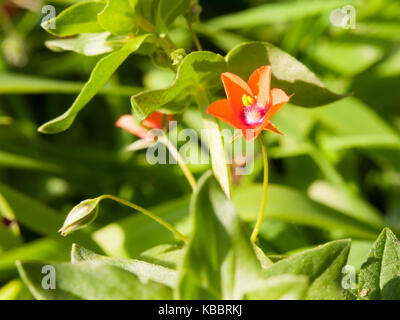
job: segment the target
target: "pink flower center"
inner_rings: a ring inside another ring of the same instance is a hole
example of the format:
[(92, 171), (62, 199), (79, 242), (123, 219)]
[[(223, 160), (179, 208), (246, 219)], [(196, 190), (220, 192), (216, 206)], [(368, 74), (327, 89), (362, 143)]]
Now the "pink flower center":
[(263, 122), (266, 112), (264, 108), (260, 107), (257, 105), (254, 105), (250, 106), (245, 106), (241, 114), (242, 119), (245, 124), (249, 126), (261, 124)]

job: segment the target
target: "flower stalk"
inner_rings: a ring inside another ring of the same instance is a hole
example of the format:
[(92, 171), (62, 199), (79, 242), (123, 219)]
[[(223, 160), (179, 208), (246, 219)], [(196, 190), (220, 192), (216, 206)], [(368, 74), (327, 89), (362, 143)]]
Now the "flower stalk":
[(251, 241), (254, 242), (256, 241), (264, 216), (267, 198), (268, 184), (269, 174), (268, 159), (267, 152), (262, 135), (260, 133), (259, 138), (259, 139), (261, 146), (263, 156), (264, 166), (263, 187), (262, 197), (260, 209), (257, 221), (252, 233), (251, 237)]

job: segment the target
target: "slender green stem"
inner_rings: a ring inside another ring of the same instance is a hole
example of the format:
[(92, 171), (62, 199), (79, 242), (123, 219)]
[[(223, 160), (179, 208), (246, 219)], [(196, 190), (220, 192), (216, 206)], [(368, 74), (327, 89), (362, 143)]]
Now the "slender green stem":
[(99, 197), (98, 200), (100, 201), (104, 199), (110, 199), (117, 202), (129, 207), (140, 212), (154, 220), (166, 228), (174, 234), (180, 239), (185, 242), (187, 242), (187, 238), (177, 230), (170, 224), (156, 215), (146, 209), (143, 208), (139, 206), (128, 201), (122, 199), (115, 196), (106, 194)]
[(165, 144), (165, 145), (169, 150), (172, 155), (177, 162), (188, 181), (194, 191), (196, 188), (196, 181), (191, 172), (186, 165), (179, 152), (176, 148), (175, 146), (168, 138), (164, 133), (163, 135), (159, 137), (158, 141)]
[(198, 51), (203, 51), (202, 46), (197, 35), (194, 31), (192, 27), (192, 24), (190, 18), (186, 17), (185, 16), (189, 30), (190, 33), (193, 41)]
[(254, 242), (256, 241), (264, 216), (267, 198), (268, 182), (269, 171), (268, 168), (268, 159), (267, 152), (262, 135), (262, 134), (259, 135), (259, 139), (261, 146), (263, 155), (264, 165), (264, 174), (263, 189), (261, 205), (257, 221), (251, 236), (251, 241)]

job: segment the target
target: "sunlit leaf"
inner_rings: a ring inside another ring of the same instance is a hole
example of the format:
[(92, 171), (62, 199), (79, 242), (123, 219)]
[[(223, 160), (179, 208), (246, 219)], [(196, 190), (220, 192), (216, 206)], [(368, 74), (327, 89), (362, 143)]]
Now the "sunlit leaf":
[(142, 282), (138, 277), (131, 273), (120, 268), (98, 261), (87, 261), (73, 264), (66, 263), (58, 264), (51, 264), (55, 270), (55, 289), (50, 290), (42, 287), (43, 276), (42, 268), (50, 263), (21, 262), (17, 262), (17, 266), (21, 277), (36, 299), (45, 300), (66, 300), (77, 299), (100, 300), (129, 300), (172, 299), (172, 289), (152, 281)]
[(153, 281), (172, 287), (176, 287), (177, 278), (177, 274), (175, 270), (159, 265), (140, 260), (116, 259), (96, 254), (93, 252), (77, 245), (73, 245), (71, 255), (72, 264), (83, 261), (100, 261), (120, 268), (135, 274), (142, 282), (146, 282), (149, 280)]

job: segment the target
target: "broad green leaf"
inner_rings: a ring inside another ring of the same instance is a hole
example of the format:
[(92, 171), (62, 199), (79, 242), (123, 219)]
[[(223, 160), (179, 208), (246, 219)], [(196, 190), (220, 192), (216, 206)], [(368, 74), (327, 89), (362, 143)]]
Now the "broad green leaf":
[(118, 35), (125, 35), (134, 32), (137, 27), (138, 20), (135, 11), (135, 6), (137, 1), (127, 0), (108, 0), (107, 4), (102, 12), (98, 16), (98, 20), (100, 24), (105, 30), (109, 31), (113, 34)]
[[(20, 74), (6, 73), (0, 73), (0, 94), (40, 94), (44, 93), (48, 94), (53, 93), (66, 94), (79, 93), (84, 85), (84, 83), (59, 80)], [(135, 87), (110, 85), (106, 85), (97, 92), (100, 94), (109, 94), (130, 96), (133, 93), (140, 91), (142, 88)]]
[(131, 102), (134, 111), (140, 119), (145, 119), (152, 111), (160, 110), (169, 113), (176, 113), (180, 112), (190, 103), (191, 99), (197, 88), (209, 88), (221, 85), (220, 74), (226, 70), (226, 64), (222, 56), (211, 52), (204, 51), (200, 52), (194, 52), (187, 55), (179, 66), (175, 80), (168, 88), (157, 90), (148, 90), (133, 96)]
[(308, 287), (308, 280), (306, 276), (299, 276), (288, 274), (283, 274), (268, 279), (264, 281), (255, 288), (246, 294), (245, 297), (246, 300), (299, 300), (305, 297)]
[(295, 94), (289, 101), (293, 104), (305, 107), (314, 107), (324, 105), (340, 99), (344, 95), (339, 95), (332, 92), (325, 86), (319, 78), (304, 65), (293, 57), (276, 47), (266, 42), (248, 42), (240, 45), (232, 49), (226, 56), (229, 71), (238, 75), (244, 79), (247, 80), (253, 71), (262, 66), (267, 65), (271, 65), (272, 69), (272, 88), (282, 88), (288, 95)]
[(317, 15), (326, 12), (330, 11), (346, 4), (350, 4), (354, 1), (340, 0), (325, 0), (323, 1), (309, 0), (307, 1), (289, 1), (264, 5), (241, 11), (241, 12), (220, 16), (209, 21), (209, 25), (219, 29), (234, 29), (249, 28), (259, 26), (264, 26), (268, 24), (278, 23), (282, 23), (282, 21), (291, 21)]
[(261, 276), (261, 266), (256, 256), (247, 231), (244, 225), (237, 216), (233, 205), (226, 197), (214, 178), (207, 172), (198, 183), (198, 187), (193, 196), (191, 206), (191, 213), (193, 224), (193, 232), (188, 244), (180, 271), (178, 290), (178, 296), (182, 299), (241, 299), (245, 293), (259, 283)]
[[(97, 21), (97, 14), (102, 11), (105, 5), (105, 1), (82, 1), (69, 7), (63, 11), (55, 18), (48, 20), (42, 24), (42, 27), (51, 34), (62, 37), (74, 35), (82, 33), (94, 33), (103, 32), (104, 30)], [(55, 22), (55, 29), (51, 28)]]
[(384, 228), (382, 232), (371, 248), (367, 261), (362, 266), (359, 275), (359, 283), (358, 288), (360, 298), (375, 300), (379, 299), (388, 300), (400, 300), (400, 242), (389, 228)]
[(28, 243), (23, 246), (9, 250), (0, 255), (0, 282), (2, 282), (17, 274), (15, 263), (16, 260), (24, 260), (28, 259), (35, 260), (46, 260), (50, 259), (53, 261), (66, 261), (69, 257), (69, 251), (68, 247), (52, 239), (47, 238), (43, 238)]
[[(327, 230), (337, 229), (345, 231), (349, 235), (369, 239), (373, 239), (379, 231), (379, 227), (371, 225), (309, 199), (307, 196), (296, 190), (285, 186), (275, 185), (270, 185), (268, 189), (268, 199), (266, 207), (265, 218), (271, 218), (286, 222), (321, 228)], [(234, 190), (233, 199), (241, 218), (246, 221), (255, 221), (258, 214), (259, 206), (261, 202), (262, 189), (262, 185), (256, 185), (255, 184), (241, 187)]]
[(57, 231), (63, 224), (64, 216), (57, 213), (57, 212), (36, 200), (29, 197), (7, 186), (0, 184), (0, 192), (14, 212), (16, 219), (19, 224), (27, 227), (37, 233), (48, 236), (65, 244), (71, 244), (74, 242), (84, 245), (92, 249), (101, 250), (92, 239), (88, 232), (83, 231), (72, 235), (66, 238), (60, 236)]
[(149, 280), (175, 288), (177, 281), (177, 272), (174, 270), (160, 265), (154, 264), (139, 260), (116, 259), (96, 254), (89, 250), (74, 244), (72, 248), (71, 258), (71, 262), (75, 263), (83, 261), (100, 261), (120, 268), (135, 274), (142, 282), (146, 282)]
[[(121, 220), (111, 223), (95, 232), (94, 237), (98, 243), (107, 255), (120, 258), (129, 258), (136, 257), (141, 253), (155, 246), (167, 243), (171, 243), (175, 242), (173, 234), (158, 223), (141, 214), (136, 214)], [(183, 198), (162, 204), (150, 209), (155, 214), (176, 227), (182, 232), (177, 224), (189, 216), (189, 202), (187, 198)]]
[(308, 299), (343, 299), (341, 284), (342, 268), (346, 262), (350, 247), (351, 240), (337, 240), (300, 253), (279, 261), (263, 272), (269, 278), (284, 274), (288, 274), (303, 275), (309, 277), (310, 285), (306, 297)]
[(105, 32), (101, 33), (87, 33), (81, 34), (74, 38), (60, 39), (46, 41), (45, 45), (50, 49), (57, 52), (64, 51), (71, 51), (88, 56), (91, 56), (103, 54), (109, 52), (113, 50), (113, 48), (109, 42), (107, 42), (107, 38), (110, 36), (110, 32)]
[(150, 35), (142, 35), (135, 38), (126, 44), (120, 49), (99, 60), (92, 72), (90, 77), (71, 107), (62, 115), (46, 123), (39, 128), (40, 132), (48, 134), (55, 134), (64, 131), (70, 127), (79, 112), (97, 93), (109, 79), (111, 76), (130, 54), (139, 49), (142, 44)]
[[(45, 300), (73, 300), (77, 299), (94, 300), (139, 300), (162, 299), (172, 299), (172, 289), (152, 281), (142, 282), (138, 277), (131, 273), (120, 268), (98, 261), (88, 261), (71, 264), (67, 263), (45, 263), (25, 262), (17, 261), (17, 266), (21, 277), (36, 299)], [(43, 276), (42, 270), (45, 265), (52, 265), (55, 269), (55, 285), (56, 289), (44, 289), (42, 285)]]
[(173, 23), (176, 18), (180, 15), (184, 14), (188, 11), (191, 1), (192, 0), (160, 0), (158, 4), (157, 29), (158, 28), (160, 32), (164, 32), (168, 31), (168, 26)]

